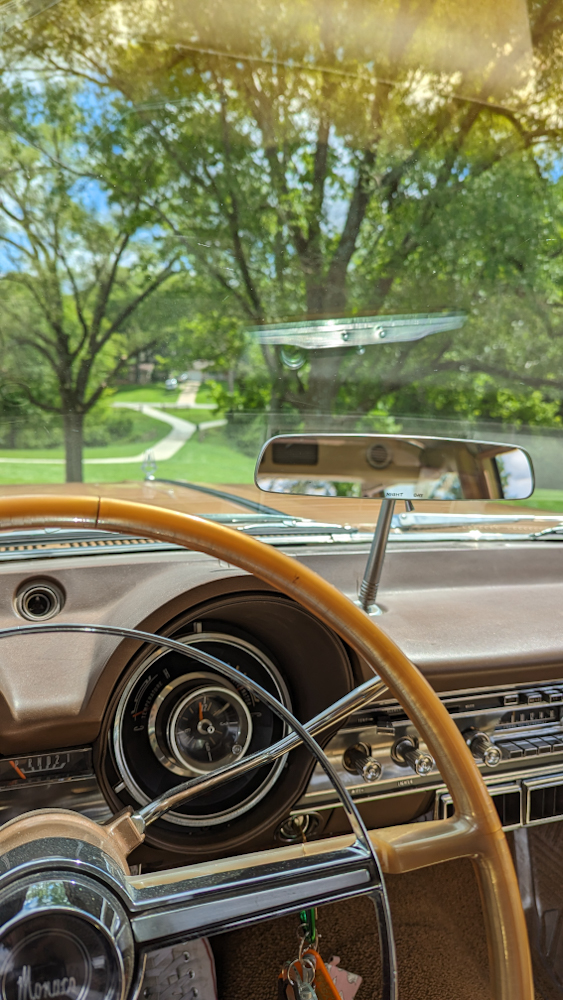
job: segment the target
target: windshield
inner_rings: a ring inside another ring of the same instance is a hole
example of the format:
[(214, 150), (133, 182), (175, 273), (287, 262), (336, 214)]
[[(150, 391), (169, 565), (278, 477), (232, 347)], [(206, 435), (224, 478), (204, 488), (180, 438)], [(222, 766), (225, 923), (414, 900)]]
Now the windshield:
[[(424, 500), (417, 513), (563, 514), (563, 125), (562, 2), (506, 0), (470, 5), (404, 0), (286, 0), (228, 0), (4, 0), (0, 4), (0, 487), (85, 489), (57, 484), (106, 484), (162, 480), (203, 485), (285, 513), (342, 524), (374, 524), (380, 503), (341, 498), (268, 496), (254, 487), (254, 465), (264, 443), (272, 434), (310, 432), (398, 433), (482, 439), (517, 444), (530, 452), (537, 486), (529, 501), (486, 503)], [(215, 512), (218, 498), (200, 489), (194, 502), (199, 513)]]

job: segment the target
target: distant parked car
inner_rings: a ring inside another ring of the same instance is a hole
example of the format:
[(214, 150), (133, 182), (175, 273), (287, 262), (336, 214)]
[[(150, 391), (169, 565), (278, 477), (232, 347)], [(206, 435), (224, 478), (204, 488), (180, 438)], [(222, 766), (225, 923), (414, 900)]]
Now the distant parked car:
[(178, 380), (174, 377), (172, 377), (165, 380), (165, 388), (170, 391), (177, 389), (178, 385)]
[(185, 372), (181, 373), (178, 379), (179, 383), (183, 383), (189, 380), (190, 376), (190, 372)]

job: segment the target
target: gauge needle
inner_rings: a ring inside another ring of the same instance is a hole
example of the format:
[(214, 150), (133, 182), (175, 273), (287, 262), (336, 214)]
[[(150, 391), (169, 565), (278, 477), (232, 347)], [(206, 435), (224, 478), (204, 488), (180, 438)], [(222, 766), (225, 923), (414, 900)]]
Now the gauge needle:
[(9, 761), (10, 764), (19, 776), (24, 780), (26, 780), (26, 776), (23, 772), (18, 766), (13, 759)]
[(203, 706), (201, 701), (199, 704), (199, 720), (202, 721), (203, 719)]

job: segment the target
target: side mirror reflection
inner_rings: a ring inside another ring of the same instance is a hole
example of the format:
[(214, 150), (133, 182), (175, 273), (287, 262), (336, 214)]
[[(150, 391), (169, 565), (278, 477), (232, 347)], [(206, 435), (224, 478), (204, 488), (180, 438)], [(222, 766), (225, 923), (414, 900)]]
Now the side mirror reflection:
[(534, 491), (534, 477), (531, 459), (525, 451), (511, 445), (480, 441), (403, 435), (369, 435), (353, 434), (307, 435), (275, 436), (264, 445), (256, 467), (255, 480), (258, 487), (267, 492), (287, 494), (376, 499), (445, 500), (506, 500), (527, 499)]

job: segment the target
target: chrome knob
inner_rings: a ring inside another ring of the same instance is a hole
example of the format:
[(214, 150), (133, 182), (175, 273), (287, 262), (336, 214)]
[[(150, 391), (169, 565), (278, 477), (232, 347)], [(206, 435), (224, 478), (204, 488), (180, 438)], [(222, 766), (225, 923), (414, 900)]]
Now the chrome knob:
[(474, 758), (490, 767), (496, 767), (501, 762), (502, 754), (500, 748), (494, 744), (486, 733), (480, 732), (473, 732), (466, 736), (467, 743)]
[(393, 756), (397, 762), (408, 765), (418, 775), (428, 775), (436, 765), (431, 755), (418, 749), (409, 737), (405, 737), (397, 742), (393, 750)]
[(382, 768), (380, 763), (366, 752), (366, 748), (362, 746), (352, 746), (346, 751), (343, 757), (343, 764), (346, 769), (361, 776), (364, 781), (369, 782), (377, 781), (380, 777), (382, 772)]

